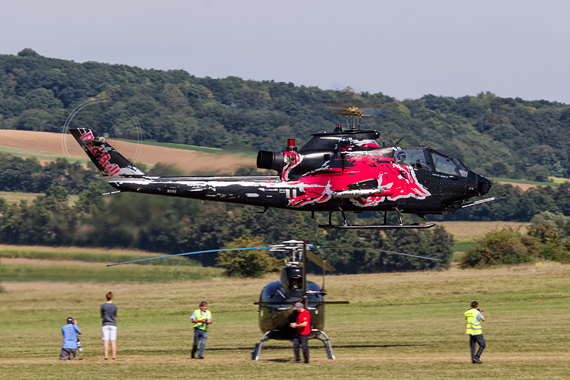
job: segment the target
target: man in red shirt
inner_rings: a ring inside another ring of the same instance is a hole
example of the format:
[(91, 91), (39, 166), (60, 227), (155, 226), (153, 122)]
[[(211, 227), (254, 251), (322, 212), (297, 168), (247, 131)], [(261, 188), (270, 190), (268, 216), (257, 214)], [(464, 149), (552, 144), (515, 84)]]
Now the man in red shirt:
[(310, 316), (309, 312), (305, 309), (303, 303), (297, 302), (294, 306), (293, 310), (299, 312), (296, 323), (292, 323), (289, 325), (293, 328), (297, 328), (297, 331), (293, 339), (295, 357), (296, 359), (296, 363), (301, 363), (299, 352), (299, 344), (301, 344), (303, 352), (304, 359), (304, 363), (309, 364), (309, 355), (308, 338), (311, 331), (310, 322)]

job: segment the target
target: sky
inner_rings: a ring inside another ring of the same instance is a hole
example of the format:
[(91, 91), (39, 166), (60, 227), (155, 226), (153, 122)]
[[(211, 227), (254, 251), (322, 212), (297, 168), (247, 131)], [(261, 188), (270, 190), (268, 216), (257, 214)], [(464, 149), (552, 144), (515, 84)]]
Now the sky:
[(292, 0), (282, 1), (260, 0), (100, 0), (95, 2), (76, 0), (0, 0), (2, 19), (0, 26), (0, 54), (15, 55), (25, 48), (30, 48), (43, 56), (81, 62), (92, 61), (163, 70), (182, 69), (197, 77), (224, 78), (230, 76), (261, 81), (291, 82), (298, 86), (340, 90), (349, 86), (357, 92), (382, 93), (400, 100), (419, 98), (427, 94), (452, 97), (473, 96), (485, 91), (501, 97), (517, 97), (527, 100), (547, 100), (570, 104), (570, 1), (486, 0), (471, 1), (449, 0), (402, 0), (398, 1), (372, 0)]

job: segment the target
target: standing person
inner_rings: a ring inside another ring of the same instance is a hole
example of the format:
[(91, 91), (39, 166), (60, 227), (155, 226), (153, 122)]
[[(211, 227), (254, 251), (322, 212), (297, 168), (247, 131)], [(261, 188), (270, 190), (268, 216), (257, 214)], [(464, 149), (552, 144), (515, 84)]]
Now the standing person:
[(117, 347), (116, 348), (117, 330), (116, 321), (115, 321), (117, 314), (117, 306), (113, 302), (113, 297), (114, 297), (112, 292), (108, 292), (106, 295), (107, 302), (101, 306), (102, 330), (102, 338), (104, 342), (104, 356), (105, 360), (108, 360), (108, 356), (109, 340), (111, 341), (112, 349), (112, 360), (116, 359), (116, 355)]
[[(487, 347), (482, 333), (481, 321), (486, 321), (482, 310), (478, 309), (479, 305), (477, 301), (473, 301), (469, 310), (464, 313), (466, 319), (467, 325), (466, 334), (470, 334), (470, 345), (471, 351), (472, 363), (477, 364), (482, 364), (480, 357), (483, 351)], [(477, 352), (475, 352), (476, 344), (478, 344), (479, 348)]]
[(77, 325), (77, 321), (70, 317), (66, 321), (66, 325), (62, 327), (63, 343), (62, 348), (59, 359), (62, 360), (81, 360), (75, 357), (78, 346), (78, 340), (77, 335), (82, 333)]
[(198, 359), (204, 359), (204, 353), (207, 337), (208, 325), (212, 323), (212, 315), (208, 308), (208, 304), (206, 301), (202, 301), (199, 306), (199, 309), (195, 310), (191, 317), (192, 323), (194, 323), (194, 339), (192, 352), (191, 356), (194, 360), (199, 345)]
[(304, 359), (304, 363), (309, 364), (309, 355), (308, 338), (311, 331), (310, 322), (310, 316), (309, 312), (305, 309), (303, 303), (297, 302), (294, 306), (293, 310), (299, 311), (296, 322), (289, 325), (293, 328), (297, 328), (297, 331), (293, 339), (293, 345), (296, 363), (301, 363), (299, 352), (299, 346), (301, 343)]

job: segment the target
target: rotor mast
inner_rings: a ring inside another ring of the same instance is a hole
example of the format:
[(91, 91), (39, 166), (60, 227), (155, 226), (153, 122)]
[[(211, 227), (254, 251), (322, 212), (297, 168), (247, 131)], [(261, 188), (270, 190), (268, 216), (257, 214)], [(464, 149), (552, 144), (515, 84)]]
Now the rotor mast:
[[(346, 122), (348, 127), (349, 123), (349, 117), (351, 117), (351, 130), (360, 130), (362, 117), (370, 117), (370, 115), (368, 115), (361, 111), (358, 107), (354, 106), (339, 110), (338, 109), (337, 113), (346, 116)], [(358, 118), (358, 127), (356, 127), (356, 118)]]

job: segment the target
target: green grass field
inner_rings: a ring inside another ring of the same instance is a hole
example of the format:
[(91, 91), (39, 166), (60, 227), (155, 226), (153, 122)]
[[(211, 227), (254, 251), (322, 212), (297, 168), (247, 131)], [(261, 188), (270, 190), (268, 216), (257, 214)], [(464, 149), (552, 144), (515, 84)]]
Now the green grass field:
[[(30, 259), (53, 260), (64, 260), (79, 261), (91, 263), (104, 263), (108, 264), (148, 258), (160, 256), (160, 254), (153, 252), (147, 252), (135, 250), (119, 249), (86, 248), (72, 247), (53, 247), (31, 246), (0, 245), (0, 258), (19, 258)], [(162, 259), (145, 261), (137, 263), (137, 265), (185, 266), (201, 266), (201, 264), (183, 257), (171, 257)]]
[(223, 153), (225, 149), (190, 145), (170, 143), (166, 143), (151, 141), (141, 141), (128, 139), (124, 139), (114, 138), (114, 140), (123, 141), (138, 144), (156, 146), (171, 148), (176, 149), (190, 150), (203, 152), (216, 154)]
[[(328, 306), (325, 330), (331, 338), (337, 361), (328, 360), (319, 341), (311, 341), (311, 365), (292, 364), (293, 355), (290, 342), (268, 341), (258, 362), (250, 361), (251, 352), (261, 335), (257, 326), (256, 300), (263, 285), (278, 276), (272, 275), (262, 279), (228, 279), (219, 277), (199, 281), (90, 283), (40, 282), (2, 282), (7, 291), (0, 293), (0, 319), (2, 343), (0, 350), (0, 377), (10, 379), (49, 378), (75, 378), (90, 379), (109, 378), (144, 379), (204, 377), (215, 379), (272, 379), (293, 377), (325, 379), (562, 379), (570, 378), (569, 330), (565, 325), (570, 295), (570, 265), (545, 264), (505, 268), (363, 275), (330, 276), (326, 279), (329, 300), (350, 300), (350, 305)], [(101, 350), (99, 307), (104, 301), (104, 294), (110, 290), (115, 293), (118, 306), (118, 360), (105, 362)], [(463, 314), (473, 299), (479, 300), (487, 318), (483, 328), (488, 347), (482, 357), (483, 365), (470, 364)], [(192, 332), (189, 319), (198, 302), (207, 299), (214, 316), (204, 360), (190, 360)], [(57, 360), (61, 344), (60, 329), (68, 315), (76, 318), (83, 333), (84, 361), (62, 362)], [(153, 267), (133, 266), (133, 270), (156, 269)], [(319, 283), (321, 278), (310, 277)]]
[[(63, 154), (44, 152), (33, 150), (0, 146), (0, 152), (24, 158), (28, 158), (35, 157), (39, 160), (54, 161), (58, 158), (62, 158), (67, 157)], [(79, 162), (85, 164), (91, 162), (87, 156), (81, 157), (70, 156), (66, 158), (70, 162)]]

